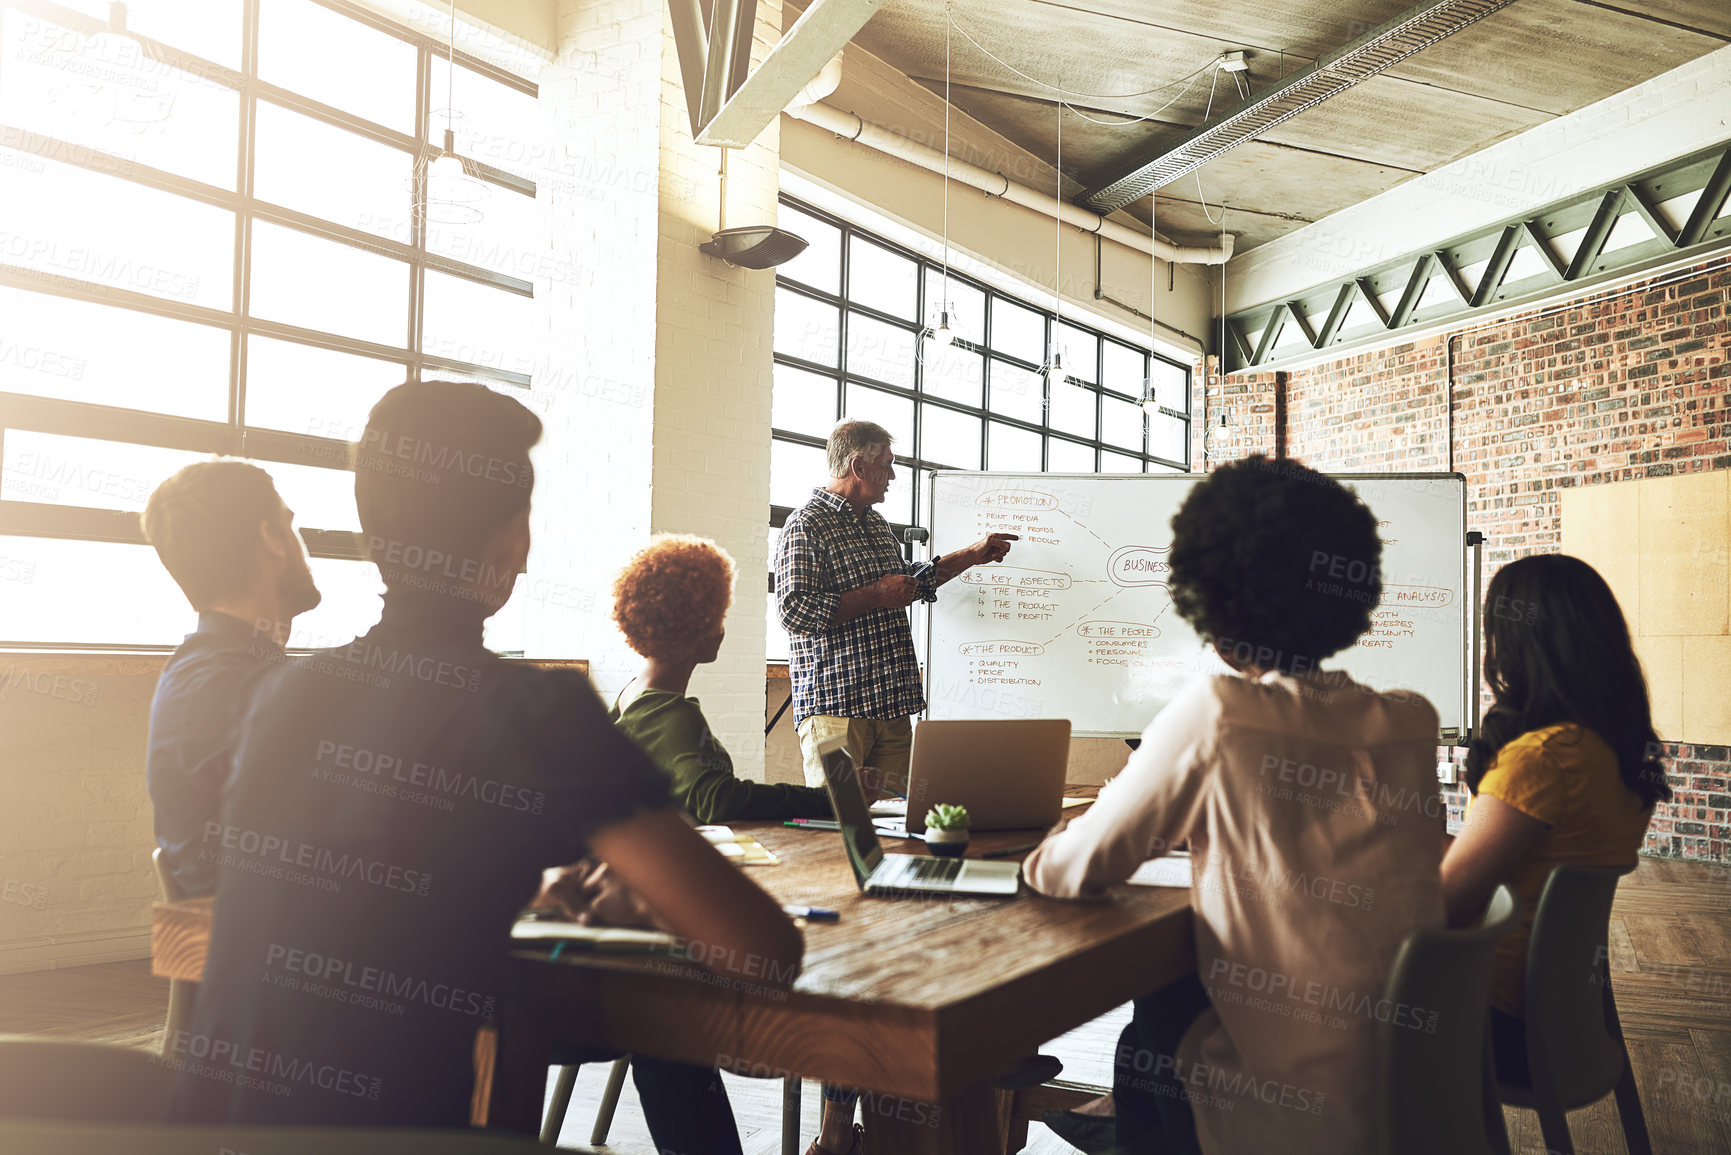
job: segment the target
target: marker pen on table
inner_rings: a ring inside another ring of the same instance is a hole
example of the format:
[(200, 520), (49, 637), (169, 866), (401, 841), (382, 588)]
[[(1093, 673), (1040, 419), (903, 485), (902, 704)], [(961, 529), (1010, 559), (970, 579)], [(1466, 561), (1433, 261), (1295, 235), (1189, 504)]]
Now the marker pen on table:
[(795, 918), (803, 918), (809, 921), (824, 922), (839, 922), (839, 912), (833, 909), (793, 904), (784, 904), (781, 909), (789, 916)]

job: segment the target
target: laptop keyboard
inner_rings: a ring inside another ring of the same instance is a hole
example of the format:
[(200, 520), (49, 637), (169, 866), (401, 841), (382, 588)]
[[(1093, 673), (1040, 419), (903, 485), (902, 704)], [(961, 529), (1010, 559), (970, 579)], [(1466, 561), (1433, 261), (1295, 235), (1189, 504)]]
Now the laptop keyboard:
[(922, 857), (910, 856), (901, 861), (893, 874), (883, 880), (883, 884), (894, 886), (912, 883), (937, 883), (952, 882), (960, 875), (966, 860), (955, 858)]

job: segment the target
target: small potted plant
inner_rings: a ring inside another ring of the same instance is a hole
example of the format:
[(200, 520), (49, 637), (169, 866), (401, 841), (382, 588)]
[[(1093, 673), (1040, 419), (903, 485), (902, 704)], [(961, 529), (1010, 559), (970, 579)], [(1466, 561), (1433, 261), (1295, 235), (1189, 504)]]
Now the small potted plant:
[(967, 809), (963, 806), (939, 804), (932, 807), (925, 816), (925, 840), (929, 850), (933, 855), (943, 857), (960, 857), (965, 851), (970, 841), (969, 818)]

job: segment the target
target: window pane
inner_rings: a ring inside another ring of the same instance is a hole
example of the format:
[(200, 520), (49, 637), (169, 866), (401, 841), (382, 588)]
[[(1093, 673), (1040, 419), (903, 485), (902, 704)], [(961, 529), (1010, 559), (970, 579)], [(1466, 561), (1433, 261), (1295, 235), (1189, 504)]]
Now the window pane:
[(951, 276), (946, 280), (943, 269), (927, 267), (926, 272), (926, 327), (935, 328), (940, 324), (939, 314), (947, 300), (949, 307), (951, 328), (956, 337), (977, 344), (985, 344), (985, 293)]
[(884, 502), (875, 509), (890, 522), (900, 524), (912, 524), (916, 478), (917, 471), (901, 463), (896, 464), (896, 476), (888, 488)]
[(911, 456), (914, 450), (913, 422), (914, 402), (910, 399), (851, 382), (847, 384), (845, 418), (871, 421), (883, 426), (891, 435), (896, 452), (900, 455)]
[(261, 79), (404, 133), (414, 133), (417, 54), (413, 45), (306, 0), (259, 0), (258, 72)]
[(1149, 454), (1180, 464), (1187, 463), (1186, 444), (1188, 423), (1180, 419), (1162, 415), (1149, 420)]
[(260, 460), (253, 462), (271, 475), (280, 496), (293, 513), (296, 528), (361, 531), (354, 491), (355, 474), (347, 469), (327, 468)]
[(1062, 354), (1065, 372), (1070, 377), (1091, 383), (1096, 381), (1099, 338), (1092, 334), (1063, 322), (1058, 322), (1055, 326), (1054, 340)]
[(248, 338), (245, 422), (250, 426), (350, 441), (359, 440), (371, 407), (390, 388), (407, 380), (407, 366), (254, 335)]
[(981, 419), (977, 416), (957, 412), (934, 405), (921, 403), (921, 435), (920, 458), (948, 468), (976, 470), (980, 467)]
[[(470, 157), (493, 167), (534, 179), (538, 162), (544, 168), (545, 162), (531, 142), (540, 125), (536, 97), (457, 64), (454, 76), (445, 57), (434, 52), (431, 58), (431, 94), (426, 139), (436, 147), (442, 147), (445, 127), (453, 129), (459, 155)], [(455, 117), (446, 114), (454, 109)]]
[(771, 504), (798, 509), (810, 500), (813, 489), (828, 484), (826, 452), (821, 448), (775, 439), (771, 445)]
[(945, 348), (929, 338), (921, 340), (923, 363), (922, 389), (927, 394), (975, 407), (981, 406), (984, 357), (954, 344)]
[(259, 199), (344, 225), (407, 242), (405, 223), (412, 205), (413, 158), (406, 153), (261, 100), (258, 104), (255, 162), (255, 193)]
[[(235, 188), (239, 95), (221, 84), (173, 68), (144, 54), (137, 40), (106, 36), (90, 38), (11, 8), (0, 13), (0, 122), (120, 158), (115, 163), (92, 157), (101, 168), (121, 172), (133, 161), (228, 189)], [(30, 166), (39, 170), (44, 162), (37, 158)]]
[(253, 316), (398, 347), (406, 345), (409, 265), (397, 260), (257, 220), (253, 225), (251, 312)]
[(827, 438), (837, 421), (836, 414), (838, 386), (835, 380), (789, 366), (777, 364), (773, 369), (772, 422), (774, 428)]
[(0, 640), (31, 643), (101, 643), (124, 646), (177, 644), (196, 627), (197, 616), (149, 546), (60, 539), (9, 537), (0, 540), (0, 551), (31, 577), (27, 584), (0, 599)]
[(1139, 405), (1107, 395), (1102, 398), (1102, 417), (1103, 423), (1102, 440), (1140, 453), (1143, 447), (1144, 412)]
[(321, 649), (345, 645), (377, 623), (381, 615), (383, 584), (373, 563), (323, 558), (314, 558), (309, 560), (314, 581), (323, 596), (319, 606), (295, 619), (288, 642), (289, 647), (299, 649)]
[(1036, 364), (1044, 364), (1046, 357), (1046, 323), (1043, 315), (999, 295), (992, 298), (991, 330), (990, 341), (993, 350)]
[(1190, 375), (1187, 369), (1167, 363), (1156, 358), (1151, 358), (1151, 370), (1158, 392), (1160, 404), (1164, 407), (1186, 413), (1190, 413)]
[(1121, 473), (1138, 474), (1144, 472), (1142, 458), (1102, 450), (1100, 471), (1107, 473)]
[(0, 237), (0, 260), (55, 276), (223, 310), (233, 308), (234, 216), (229, 211), (127, 181), (57, 163), (46, 163), (23, 152), (0, 148), (0, 205), (4, 205), (4, 233)]
[(12, 429), (5, 430), (3, 465), (0, 469), (0, 499), (47, 504), (142, 512), (151, 492), (162, 481), (182, 467), (208, 457), (201, 453)]
[(223, 329), (0, 286), (0, 390), (217, 421), (227, 420), (230, 337)]
[(494, 369), (529, 374), (533, 369), (538, 348), (534, 327), (535, 313), (533, 299), (504, 289), (429, 270), (425, 274), (423, 352), (428, 355), (467, 362)]
[(1053, 428), (1089, 439), (1095, 438), (1097, 417), (1095, 412), (1096, 392), (1084, 386), (1068, 383), (1050, 387), (1050, 423)]
[(1094, 450), (1090, 447), (1054, 437), (1050, 439), (1048, 449), (1048, 472), (1073, 472), (1090, 473), (1096, 470)]
[(839, 347), (839, 310), (835, 307), (784, 288), (777, 288), (774, 325), (774, 352), (823, 365), (837, 366)]
[[(568, 253), (558, 253), (541, 241), (535, 199), (496, 185), (490, 185), (481, 220), (472, 224), (428, 224), (426, 246), (428, 252), (529, 281), (568, 285), (576, 282), (580, 269)], [(400, 222), (388, 235), (404, 243), (410, 240), (407, 211), (400, 215)]]
[(990, 408), (993, 413), (1036, 424), (1044, 424), (1044, 380), (1042, 375), (993, 359), (989, 365), (990, 379)]
[(1035, 432), (992, 421), (988, 433), (988, 470), (1036, 473), (1042, 471), (1041, 435)]
[(1147, 356), (1140, 351), (1114, 341), (1106, 340), (1103, 354), (1103, 383), (1106, 387), (1136, 398), (1140, 398), (1146, 371)]
[(841, 230), (787, 204), (780, 204), (778, 216), (779, 226), (792, 232), (808, 241), (808, 247), (792, 260), (777, 268), (777, 274), (833, 295), (840, 294)]
[(847, 354), (846, 368), (849, 374), (857, 374), (909, 389), (914, 388), (915, 335), (911, 330), (903, 329), (871, 318), (851, 310), (848, 317)]
[(915, 263), (868, 240), (855, 233), (850, 239), (849, 260), (849, 301), (910, 320), (916, 320), (917, 268)]
[[(241, 67), (243, 0), (200, 0), (192, 4), (184, 0), (126, 0), (126, 23), (129, 31), (233, 69)], [(108, 5), (100, 0), (82, 0), (66, 5), (105, 20), (108, 15)]]

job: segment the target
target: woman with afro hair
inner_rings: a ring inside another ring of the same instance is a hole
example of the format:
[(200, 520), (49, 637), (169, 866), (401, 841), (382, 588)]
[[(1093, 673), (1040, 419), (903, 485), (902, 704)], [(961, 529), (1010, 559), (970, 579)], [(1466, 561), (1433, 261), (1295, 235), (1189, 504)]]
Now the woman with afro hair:
[(1444, 813), (1435, 776), (1437, 712), (1418, 695), (1375, 691), (1319, 664), (1358, 640), (1381, 596), (1381, 545), (1373, 512), (1341, 483), (1294, 462), (1256, 456), (1220, 467), (1193, 488), (1172, 520), (1169, 593), (1173, 606), (1232, 671), (1194, 679), (1152, 721), (1123, 769), (1087, 813), (1052, 834), (1024, 865), (1024, 876), (1037, 891), (1056, 898), (1095, 899), (1146, 861), (1187, 844), (1191, 859), (1196, 973), (1139, 998), (1114, 1055), (1115, 1144), (1120, 1152), (1280, 1152), (1284, 1155), (1362, 1155), (1372, 1151), (1372, 1041), (1380, 1021), (1424, 1031), (1422, 1008), (1390, 1008), (1381, 998), (1397, 949), (1412, 929), (1444, 925), (1440, 869)]
[(761, 783), (736, 778), (731, 758), (708, 726), (697, 699), (686, 695), (696, 666), (715, 661), (724, 637), (724, 621), (732, 599), (733, 563), (713, 541), (689, 535), (661, 535), (633, 556), (614, 583), (614, 619), (632, 648), (646, 659), (642, 673), (622, 690), (611, 715), (616, 724), (671, 776), (675, 798), (702, 824), (740, 820), (830, 816), (831, 811), (825, 790), (802, 785)]

